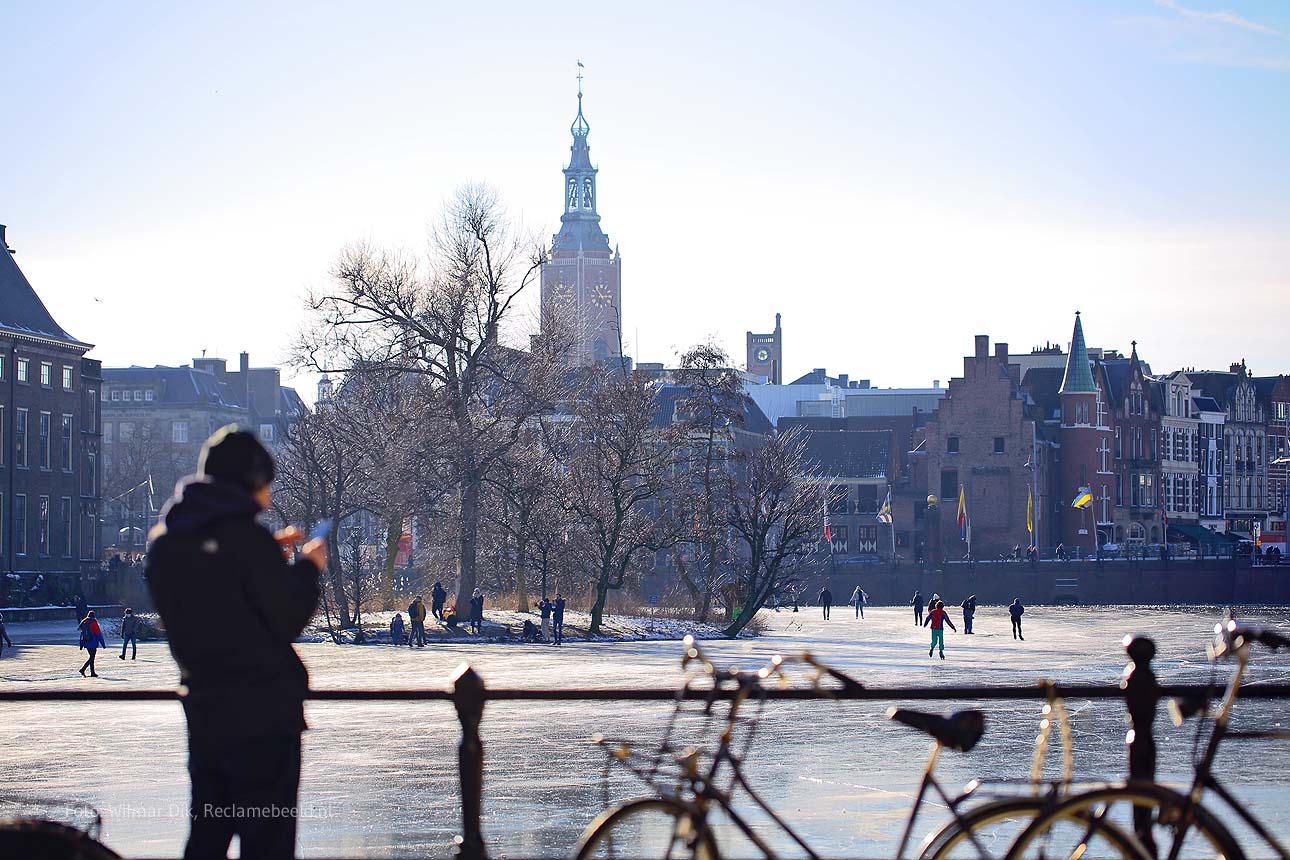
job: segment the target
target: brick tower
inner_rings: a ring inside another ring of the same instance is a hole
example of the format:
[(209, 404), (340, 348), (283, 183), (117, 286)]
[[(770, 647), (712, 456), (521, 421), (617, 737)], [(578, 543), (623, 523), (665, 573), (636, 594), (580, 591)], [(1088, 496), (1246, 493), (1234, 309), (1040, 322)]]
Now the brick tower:
[(601, 228), (597, 206), (596, 169), (590, 159), (588, 141), (589, 126), (582, 109), (581, 72), (578, 76), (578, 111), (570, 130), (573, 139), (569, 164), (564, 170), (564, 210), (559, 231), (553, 238), (550, 261), (543, 266), (541, 276), (541, 299), (543, 312), (554, 316), (572, 330), (571, 362), (577, 365), (589, 365), (620, 356), (622, 343), (621, 258), (616, 248), (611, 250), (607, 236)]
[[(1079, 548), (1086, 554), (1095, 552), (1105, 536), (1099, 541), (1098, 532), (1109, 528), (1114, 514), (1114, 503), (1111, 493), (1114, 476), (1111, 443), (1112, 432), (1105, 394), (1095, 378), (1085, 341), (1080, 315), (1077, 311), (1065, 373), (1060, 390), (1061, 405), (1060, 460), (1056, 501), (1059, 525), (1054, 534), (1072, 554)], [(1090, 505), (1075, 510), (1071, 503), (1084, 491), (1092, 493), (1093, 499)]]

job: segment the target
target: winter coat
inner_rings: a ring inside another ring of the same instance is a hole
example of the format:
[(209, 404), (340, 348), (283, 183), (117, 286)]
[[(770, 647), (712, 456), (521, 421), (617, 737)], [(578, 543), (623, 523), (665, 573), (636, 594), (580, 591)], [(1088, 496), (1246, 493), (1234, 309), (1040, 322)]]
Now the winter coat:
[(1020, 618), (1024, 612), (1024, 606), (1017, 602), (1015, 602), (1009, 606), (1009, 611), (1011, 616), (1014, 620)]
[(132, 614), (127, 614), (122, 617), (120, 629), (120, 635), (123, 640), (127, 640), (137, 638), (141, 624), (136, 616)]
[(833, 598), (831, 591), (826, 588), (819, 593), (818, 600), (822, 606), (832, 606)]
[(315, 613), (320, 593), (318, 568), (304, 557), (290, 564), (270, 532), (254, 520), (260, 507), (246, 490), (228, 481), (187, 479), (163, 510), (162, 523), (153, 530), (145, 576), (188, 693), (183, 700), (191, 738), (222, 739), (282, 736), (304, 730), (303, 701), (308, 689), (308, 674), (292, 645)]
[(419, 600), (415, 600), (408, 606), (408, 612), (410, 621), (415, 622), (422, 622), (427, 618), (427, 613), (423, 601)]
[(549, 619), (552, 613), (553, 607), (551, 603), (545, 599), (538, 604), (541, 619), (545, 621)]
[(97, 620), (88, 618), (88, 617), (81, 622), (79, 630), (80, 632), (79, 647), (89, 649), (106, 648), (106, 642)]
[(961, 605), (962, 608), (965, 614), (972, 615), (975, 613), (976, 605), (976, 601), (969, 598), (964, 600)]
[(445, 590), (437, 584), (432, 591), (432, 604), (436, 607), (441, 607), (444, 605), (447, 595)]
[(911, 601), (911, 605), (921, 609), (922, 602), (921, 592), (916, 591), (913, 596)]
[(470, 617), (472, 622), (482, 622), (483, 618), (484, 597), (482, 595), (470, 598)]
[(390, 623), (391, 638), (393, 643), (397, 644), (401, 641), (404, 629), (404, 623), (401, 617), (397, 616)]
[(553, 604), (553, 621), (558, 624), (563, 624), (566, 601), (562, 597), (556, 599)]

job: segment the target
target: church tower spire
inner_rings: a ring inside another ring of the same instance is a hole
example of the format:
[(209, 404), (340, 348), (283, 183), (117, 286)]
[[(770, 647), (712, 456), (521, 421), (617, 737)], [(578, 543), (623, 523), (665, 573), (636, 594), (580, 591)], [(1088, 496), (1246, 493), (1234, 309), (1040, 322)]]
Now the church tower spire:
[(622, 342), (620, 272), (620, 257), (601, 228), (597, 192), (597, 169), (591, 161), (588, 140), (590, 127), (583, 110), (583, 64), (579, 61), (577, 79), (577, 112), (570, 128), (572, 139), (570, 160), (564, 170), (564, 203), (560, 229), (553, 238), (550, 259), (542, 268), (542, 304), (572, 325), (575, 331), (572, 361), (578, 365), (595, 364), (620, 355)]

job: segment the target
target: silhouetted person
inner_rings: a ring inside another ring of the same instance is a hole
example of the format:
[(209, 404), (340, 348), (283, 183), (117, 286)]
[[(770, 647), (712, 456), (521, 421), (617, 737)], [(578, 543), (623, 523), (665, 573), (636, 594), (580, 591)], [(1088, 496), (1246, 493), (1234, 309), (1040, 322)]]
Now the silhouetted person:
[[(410, 629), (408, 640), (409, 647), (415, 646), (420, 647), (425, 647), (425, 635), (424, 624), (426, 617), (426, 610), (422, 598), (418, 594), (408, 606)], [(440, 616), (442, 621), (442, 610)]]
[(469, 622), (472, 635), (482, 633), (483, 610), (484, 604), (484, 596), (481, 588), (476, 588), (473, 592), (470, 601), (470, 609)]
[(127, 646), (132, 646), (131, 661), (137, 658), (137, 645), (140, 623), (131, 608), (127, 608), (121, 620), (120, 633), (122, 640), (122, 651), (118, 658), (125, 661)]
[(74, 598), (74, 604), (78, 626), (88, 615), (89, 608), (86, 599), (78, 594)]
[(391, 644), (395, 646), (401, 645), (403, 639), (404, 629), (404, 623), (401, 613), (396, 613), (390, 624)]
[(566, 602), (557, 590), (557, 592), (552, 607), (552, 621), (554, 636), (554, 645), (561, 645), (563, 641), (564, 621)]
[(3, 622), (3, 616), (0, 612), (0, 657), (3, 653), (3, 649), (6, 645), (11, 648), (13, 648), (13, 644), (8, 636), (7, 631)]
[(916, 626), (922, 627), (924, 611), (923, 606), (921, 592), (920, 590), (916, 590), (911, 601), (913, 608), (914, 617)]
[(1011, 617), (1012, 631), (1014, 639), (1024, 640), (1022, 633), (1022, 616), (1024, 613), (1024, 607), (1017, 597), (1009, 607), (1009, 612)]
[(964, 634), (973, 634), (973, 622), (977, 604), (975, 595), (971, 595), (963, 601), (961, 605), (965, 627)]
[(440, 582), (436, 581), (432, 589), (432, 601), (431, 610), (434, 617), (438, 620), (442, 622), (444, 613), (443, 612), (447, 594)]
[(832, 594), (827, 585), (823, 587), (818, 596), (818, 601), (822, 607), (823, 617), (827, 621), (830, 617), (830, 613), (833, 600)]
[(239, 836), (242, 858), (289, 858), (294, 856), (304, 699), (308, 690), (308, 674), (292, 645), (314, 614), (319, 599), (319, 572), (328, 563), (324, 540), (308, 540), (294, 564), (286, 558), (305, 536), (293, 526), (272, 534), (255, 520), (268, 507), (275, 470), (272, 458), (255, 437), (230, 425), (216, 432), (202, 447), (195, 476), (182, 481), (152, 534), (146, 578), (188, 692), (183, 701), (188, 725), (191, 816), (185, 860), (225, 857), (233, 835)]

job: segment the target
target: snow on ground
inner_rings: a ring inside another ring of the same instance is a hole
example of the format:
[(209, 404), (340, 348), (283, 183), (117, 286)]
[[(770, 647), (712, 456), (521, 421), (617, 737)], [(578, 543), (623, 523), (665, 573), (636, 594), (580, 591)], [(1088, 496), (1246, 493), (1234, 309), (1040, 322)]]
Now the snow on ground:
[[(1125, 662), (1120, 640), (1127, 631), (1148, 631), (1161, 646), (1155, 669), (1163, 682), (1202, 682), (1211, 676), (1203, 653), (1218, 609), (1030, 607), (1026, 615), (1026, 642), (1013, 641), (1003, 607), (981, 607), (973, 637), (947, 631), (947, 660), (927, 658), (927, 630), (914, 628), (908, 609), (872, 608), (862, 622), (841, 606), (826, 623), (815, 609), (764, 613), (766, 634), (742, 641), (707, 641), (703, 647), (720, 662), (757, 666), (774, 654), (809, 650), (871, 686), (1030, 683), (1041, 677), (1103, 684), (1117, 681)], [(443, 856), (449, 854), (460, 816), (455, 765), (459, 725), (447, 703), (327, 703), (310, 704), (302, 792), (302, 856)], [(87, 800), (104, 812), (106, 843), (129, 856), (179, 856), (184, 838), (187, 785), (182, 714), (177, 704), (21, 704), (4, 706), (7, 735), (0, 791)], [(891, 855), (927, 750), (926, 738), (883, 719), (887, 703), (802, 703), (769, 704), (759, 718), (748, 772), (754, 786), (822, 855)], [(487, 765), (484, 830), (491, 853), (498, 857), (566, 854), (604, 803), (648, 792), (644, 786), (615, 770), (603, 782), (604, 753), (589, 740), (597, 732), (647, 747), (657, 741), (671, 706), (639, 703), (493, 703), (482, 726)], [(316, 688), (446, 687), (456, 666), (469, 661), (492, 687), (672, 687), (682, 678), (677, 641), (584, 642), (572, 638), (565, 647), (500, 644), (468, 639), (437, 641), (424, 649), (298, 644)], [(112, 649), (100, 653), (98, 680), (79, 678), (75, 628), (70, 623), (9, 625), (17, 648), (0, 658), (0, 684), (16, 689), (147, 688), (174, 685), (178, 674), (164, 643), (143, 643), (137, 661), (120, 661)], [(1039, 715), (1037, 703), (986, 702), (989, 731), (972, 753), (943, 755), (939, 775), (952, 788), (974, 777), (1024, 776)], [(1232, 742), (1225, 746), (1220, 761), (1237, 795), (1282, 834), (1290, 828), (1289, 746), (1275, 741)], [(1124, 708), (1116, 703), (1072, 703), (1077, 766), (1082, 775), (1110, 778), (1124, 773)], [(1161, 777), (1178, 783), (1187, 776), (1192, 734), (1161, 719), (1158, 725)], [(1284, 703), (1245, 701), (1237, 709), (1238, 726), (1284, 722)], [(1253, 678), (1282, 681), (1289, 675), (1287, 657), (1260, 654)], [(1290, 611), (1249, 612), (1250, 618), (1290, 628)], [(944, 712), (965, 703), (915, 705)]]

